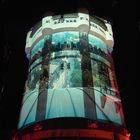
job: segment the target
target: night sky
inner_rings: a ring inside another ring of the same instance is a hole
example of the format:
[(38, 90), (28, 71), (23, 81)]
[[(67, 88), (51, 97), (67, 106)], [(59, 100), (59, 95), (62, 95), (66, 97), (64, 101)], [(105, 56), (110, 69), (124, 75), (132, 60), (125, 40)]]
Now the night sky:
[(133, 1), (105, 0), (62, 0), (42, 0), (38, 1), (32, 0), (29, 4), (28, 0), (19, 1), (13, 0), (1, 0), (1, 11), (1, 33), (0, 62), (1, 66), (0, 79), (0, 137), (1, 140), (7, 140), (11, 138), (7, 137), (16, 130), (18, 121), (22, 96), (24, 89), (25, 80), (27, 76), (28, 62), (24, 51), (25, 47), (26, 34), (32, 26), (40, 20), (47, 11), (52, 11), (56, 14), (72, 13), (76, 12), (78, 8), (83, 7), (87, 8), (91, 14), (107, 19), (111, 21), (114, 35), (114, 40), (115, 42), (113, 54), (115, 68), (117, 79), (122, 101), (126, 125), (131, 135), (131, 140), (138, 140), (138, 134), (140, 137), (140, 109), (139, 82), (139, 63), (140, 31), (140, 19), (139, 15), (140, 11), (140, 6), (137, 1)]

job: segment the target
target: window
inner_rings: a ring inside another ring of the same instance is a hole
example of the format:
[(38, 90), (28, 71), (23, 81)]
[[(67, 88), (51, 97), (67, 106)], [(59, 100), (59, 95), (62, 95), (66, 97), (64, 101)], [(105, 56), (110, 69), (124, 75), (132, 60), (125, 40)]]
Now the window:
[(63, 70), (64, 70), (64, 64), (63, 62), (60, 66), (60, 69)]
[(67, 64), (67, 69), (70, 69), (70, 63)]
[(48, 20), (46, 20), (46, 23), (50, 23), (50, 21)]
[(93, 23), (93, 27), (97, 28), (98, 27), (94, 24)]

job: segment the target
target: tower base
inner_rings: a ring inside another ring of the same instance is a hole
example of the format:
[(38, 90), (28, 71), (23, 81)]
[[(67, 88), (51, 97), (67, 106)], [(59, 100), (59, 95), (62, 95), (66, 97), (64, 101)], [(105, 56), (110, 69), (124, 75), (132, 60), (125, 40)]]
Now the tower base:
[(13, 138), (13, 140), (59, 140), (74, 140), (78, 139), (83, 140), (129, 140), (129, 136), (127, 130), (124, 128), (120, 127), (120, 126), (104, 122), (98, 122), (89, 120), (82, 118), (75, 119), (75, 118), (60, 118), (58, 119), (52, 119), (36, 123), (28, 126), (24, 128), (19, 129), (16, 134)]

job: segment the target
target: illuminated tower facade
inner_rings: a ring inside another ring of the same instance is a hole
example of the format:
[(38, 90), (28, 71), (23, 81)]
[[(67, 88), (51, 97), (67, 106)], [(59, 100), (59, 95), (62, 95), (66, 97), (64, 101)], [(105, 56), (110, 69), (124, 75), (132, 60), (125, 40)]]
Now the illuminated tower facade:
[(74, 139), (99, 140), (129, 140), (127, 129), (126, 131), (120, 96), (117, 85), (111, 53), (112, 52), (114, 43), (111, 25), (108, 21), (95, 16), (91, 16), (87, 13), (79, 13), (50, 16), (46, 16), (32, 28), (27, 34), (26, 49), (27, 56), (29, 60), (29, 67), (28, 78), (26, 84), (26, 90), (24, 94), (18, 127), (18, 133), (14, 138), (24, 140), (32, 140), (69, 139), (76, 140)]

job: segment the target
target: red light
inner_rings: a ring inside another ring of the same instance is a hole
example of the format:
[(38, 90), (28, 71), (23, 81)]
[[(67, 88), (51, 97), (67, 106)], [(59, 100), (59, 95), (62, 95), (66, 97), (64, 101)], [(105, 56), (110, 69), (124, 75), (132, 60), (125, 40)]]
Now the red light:
[(18, 140), (18, 137), (16, 135), (11, 139), (14, 140)]
[(36, 126), (35, 124), (34, 131), (37, 131), (42, 130), (43, 126), (41, 124), (37, 124)]
[(98, 127), (97, 123), (92, 123), (87, 126), (90, 128), (97, 128)]
[(132, 134), (128, 133), (126, 135), (127, 137), (131, 137), (129, 136)]

